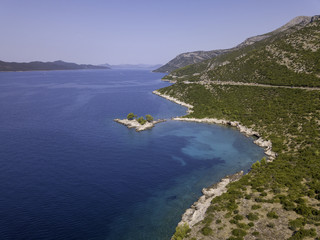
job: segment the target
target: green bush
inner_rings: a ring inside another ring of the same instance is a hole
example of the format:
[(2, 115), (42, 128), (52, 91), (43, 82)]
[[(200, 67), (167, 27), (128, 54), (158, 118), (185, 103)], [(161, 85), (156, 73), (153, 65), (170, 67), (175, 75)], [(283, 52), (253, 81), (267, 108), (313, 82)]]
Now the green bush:
[(253, 205), (252, 205), (251, 209), (252, 207), (252, 210), (260, 209), (261, 207), (261, 205), (255, 204)]
[(236, 236), (237, 237), (243, 237), (248, 233), (244, 230), (242, 229), (233, 229), (232, 231), (232, 235)]
[(249, 221), (255, 221), (259, 219), (259, 218), (258, 214), (252, 213), (250, 213), (246, 216)]
[(129, 113), (127, 116), (128, 121), (129, 120), (132, 120), (137, 117), (134, 113)]
[(237, 223), (237, 227), (241, 229), (245, 229), (246, 230), (250, 228), (251, 227), (247, 225), (249, 224), (241, 223)]
[(140, 117), (136, 120), (142, 125), (144, 125), (147, 121), (142, 117)]
[(201, 233), (206, 236), (208, 236), (212, 234), (213, 232), (213, 230), (208, 226), (206, 226), (201, 229)]
[(238, 214), (233, 217), (235, 220), (239, 220), (238, 221), (243, 219), (244, 217), (241, 215)]
[(188, 225), (188, 224), (185, 223), (184, 225), (179, 225), (181, 226), (176, 227), (176, 231), (172, 238), (174, 240), (181, 240), (185, 238), (191, 230)]
[(148, 114), (146, 115), (146, 119), (148, 122), (152, 122), (154, 120), (152, 116)]
[(303, 218), (298, 218), (294, 220), (290, 220), (289, 223), (289, 228), (294, 231), (298, 229), (299, 228), (303, 227), (306, 223), (305, 219)]
[(279, 217), (275, 212), (271, 211), (267, 213), (267, 217), (269, 218), (278, 219)]
[(254, 223), (253, 222), (249, 222), (248, 225), (249, 227), (253, 227), (254, 225)]
[(316, 230), (312, 228), (310, 229), (304, 229), (302, 228), (298, 231), (294, 232), (294, 234), (287, 240), (299, 240), (303, 239), (307, 237), (315, 237), (316, 235)]

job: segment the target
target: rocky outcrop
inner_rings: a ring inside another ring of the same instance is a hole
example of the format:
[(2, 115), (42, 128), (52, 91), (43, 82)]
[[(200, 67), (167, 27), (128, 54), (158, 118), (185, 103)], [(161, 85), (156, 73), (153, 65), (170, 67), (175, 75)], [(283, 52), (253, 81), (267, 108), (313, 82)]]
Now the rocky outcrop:
[(166, 121), (164, 120), (159, 120), (150, 122), (146, 122), (146, 123), (142, 125), (136, 120), (135, 119), (131, 120), (125, 119), (114, 119), (114, 121), (124, 125), (128, 127), (129, 128), (135, 128), (137, 132), (138, 132), (153, 128), (155, 124), (162, 122)]
[(203, 195), (190, 207), (192, 208), (187, 209), (183, 215), (182, 214), (182, 219), (179, 223), (178, 225), (181, 225), (188, 224), (189, 228), (193, 226), (204, 219), (206, 211), (210, 205), (213, 198), (214, 198), (221, 195), (227, 191), (227, 185), (232, 182), (239, 180), (242, 176), (243, 175), (243, 171), (242, 171), (230, 176), (226, 176), (225, 178), (221, 179), (219, 183), (215, 184), (211, 187), (205, 188), (202, 191)]

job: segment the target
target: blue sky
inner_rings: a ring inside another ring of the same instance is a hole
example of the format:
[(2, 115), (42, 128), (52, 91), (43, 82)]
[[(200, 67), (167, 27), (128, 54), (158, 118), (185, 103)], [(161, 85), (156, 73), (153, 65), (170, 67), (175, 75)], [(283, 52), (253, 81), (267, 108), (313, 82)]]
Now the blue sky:
[(163, 0), (159, 1), (147, 0), (26, 0), (0, 0), (0, 25), (1, 33), (0, 44), (1, 60), (22, 62), (35, 61), (48, 61), (61, 60), (79, 63), (101, 64), (105, 63), (116, 64), (132, 63), (164, 64), (180, 53), (189, 51), (202, 50), (209, 50), (234, 47), (248, 37), (272, 31), (297, 16), (304, 15), (310, 16), (320, 14), (320, 0), (242, 0)]

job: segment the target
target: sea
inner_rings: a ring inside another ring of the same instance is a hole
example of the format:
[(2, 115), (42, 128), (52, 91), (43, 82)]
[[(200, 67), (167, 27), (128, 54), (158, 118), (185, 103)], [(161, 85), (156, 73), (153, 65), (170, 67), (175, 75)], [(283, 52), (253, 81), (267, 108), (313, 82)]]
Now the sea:
[[(24, 72), (0, 72), (0, 240), (57, 240), (61, 239), (76, 240), (163, 240), (170, 239), (181, 216), (201, 195), (201, 189), (217, 182), (226, 175), (243, 170), (247, 172), (252, 164), (264, 156), (263, 150), (253, 143), (253, 138), (246, 137), (233, 128), (224, 126), (169, 120), (173, 117), (185, 115), (188, 109), (153, 94), (151, 91), (171, 85), (160, 80), (165, 74), (152, 72), (148, 70), (131, 70), (121, 69), (117, 70), (36, 71)], [(168, 121), (158, 124), (152, 129), (141, 132), (137, 132), (113, 121), (116, 118), (125, 118), (130, 111), (142, 117), (149, 113), (156, 119), (168, 119)]]

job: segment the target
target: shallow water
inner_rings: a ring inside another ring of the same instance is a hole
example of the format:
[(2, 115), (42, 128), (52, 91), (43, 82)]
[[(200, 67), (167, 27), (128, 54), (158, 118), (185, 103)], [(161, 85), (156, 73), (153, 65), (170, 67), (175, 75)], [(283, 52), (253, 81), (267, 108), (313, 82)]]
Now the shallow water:
[(161, 81), (162, 74), (139, 70), (90, 70), (86, 71), (53, 71), (0, 73), (0, 162), (0, 187), (1, 191), (0, 204), (0, 239), (169, 239), (181, 217), (182, 213), (201, 195), (201, 189), (214, 183), (224, 176), (240, 170), (247, 170), (254, 161), (263, 157), (263, 150), (252, 143), (252, 139), (244, 136), (234, 129), (222, 126), (185, 122), (170, 121), (157, 124), (153, 129), (138, 133), (114, 122), (113, 118), (123, 118), (131, 111), (141, 116), (149, 113), (156, 118), (169, 118), (185, 114), (185, 108), (154, 95), (151, 91), (169, 85)]

